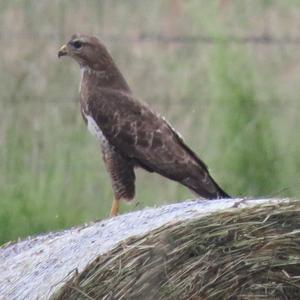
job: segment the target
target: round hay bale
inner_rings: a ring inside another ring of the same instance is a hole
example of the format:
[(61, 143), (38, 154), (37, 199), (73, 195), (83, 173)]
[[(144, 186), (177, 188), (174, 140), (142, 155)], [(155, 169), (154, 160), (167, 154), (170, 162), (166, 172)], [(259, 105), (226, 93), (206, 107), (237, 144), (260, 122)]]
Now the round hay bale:
[(82, 272), (74, 274), (50, 299), (57, 299), (184, 299), (300, 299), (300, 201), (283, 201), (242, 208), (234, 208), (186, 219), (172, 224), (167, 224), (143, 235), (124, 240), (115, 247), (88, 264)]
[(130, 213), (58, 232), (44, 234), (0, 247), (0, 299), (125, 299), (299, 299), (299, 234), (299, 219), (300, 201), (281, 199), (249, 199), (241, 201), (240, 199), (221, 199), (213, 201), (193, 200)]

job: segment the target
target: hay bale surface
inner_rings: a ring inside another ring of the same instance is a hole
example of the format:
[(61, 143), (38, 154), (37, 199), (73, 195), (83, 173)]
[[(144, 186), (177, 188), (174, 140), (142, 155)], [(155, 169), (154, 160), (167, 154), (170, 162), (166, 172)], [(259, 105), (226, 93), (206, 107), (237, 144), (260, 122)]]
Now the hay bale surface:
[(237, 208), (232, 207), (238, 200), (230, 199), (213, 201), (193, 201), (132, 213), (82, 227), (30, 239), (0, 249), (0, 299), (34, 299), (200, 299), (300, 299), (300, 202), (283, 200), (248, 200), (240, 203)]

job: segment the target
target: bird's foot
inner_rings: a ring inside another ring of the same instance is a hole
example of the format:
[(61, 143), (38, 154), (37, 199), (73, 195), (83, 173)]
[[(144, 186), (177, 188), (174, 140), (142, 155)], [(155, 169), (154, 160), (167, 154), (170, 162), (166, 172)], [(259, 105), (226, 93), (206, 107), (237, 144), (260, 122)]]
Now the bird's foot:
[(110, 217), (113, 217), (118, 215), (119, 211), (120, 204), (120, 200), (115, 198), (113, 201), (110, 213)]

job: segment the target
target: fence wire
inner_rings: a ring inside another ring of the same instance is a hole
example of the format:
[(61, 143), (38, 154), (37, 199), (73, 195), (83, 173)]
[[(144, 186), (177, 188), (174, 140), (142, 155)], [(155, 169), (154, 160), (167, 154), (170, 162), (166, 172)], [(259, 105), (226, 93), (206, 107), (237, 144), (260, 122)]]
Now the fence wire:
[[(202, 34), (194, 35), (168, 35), (157, 33), (152, 33), (142, 32), (136, 35), (106, 35), (100, 34), (98, 35), (101, 39), (115, 43), (126, 43), (130, 42), (135, 43), (153, 43), (176, 44), (194, 44), (198, 43), (207, 44), (251, 44), (274, 45), (300, 45), (300, 36), (276, 36), (267, 33), (255, 35), (248, 35), (242, 36), (234, 35), (214, 36)], [(41, 35), (36, 33), (30, 34), (22, 34), (6, 32), (0, 32), (0, 40), (25, 39), (49, 39), (58, 41), (67, 39), (62, 33), (45, 33)]]

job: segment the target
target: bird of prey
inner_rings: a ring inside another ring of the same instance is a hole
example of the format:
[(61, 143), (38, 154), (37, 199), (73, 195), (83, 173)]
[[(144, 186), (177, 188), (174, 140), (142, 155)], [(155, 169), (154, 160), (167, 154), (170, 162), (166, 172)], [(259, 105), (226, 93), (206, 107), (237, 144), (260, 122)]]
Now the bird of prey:
[(100, 142), (102, 150), (103, 159), (111, 179), (114, 196), (111, 212), (111, 216), (118, 215), (119, 203), (121, 199), (129, 201), (133, 199), (135, 194), (135, 168), (139, 167), (150, 172), (155, 172), (167, 178), (180, 183), (196, 193), (201, 197), (206, 199), (229, 198), (230, 196), (223, 191), (210, 175), (207, 167), (190, 148), (186, 145), (181, 137), (163, 117), (153, 111), (144, 103), (135, 98), (128, 84), (106, 48), (96, 37), (80, 34), (74, 34), (68, 42), (59, 49), (58, 57), (69, 56), (79, 64), (81, 73), (80, 89), (80, 100), (82, 116), (89, 130)]

